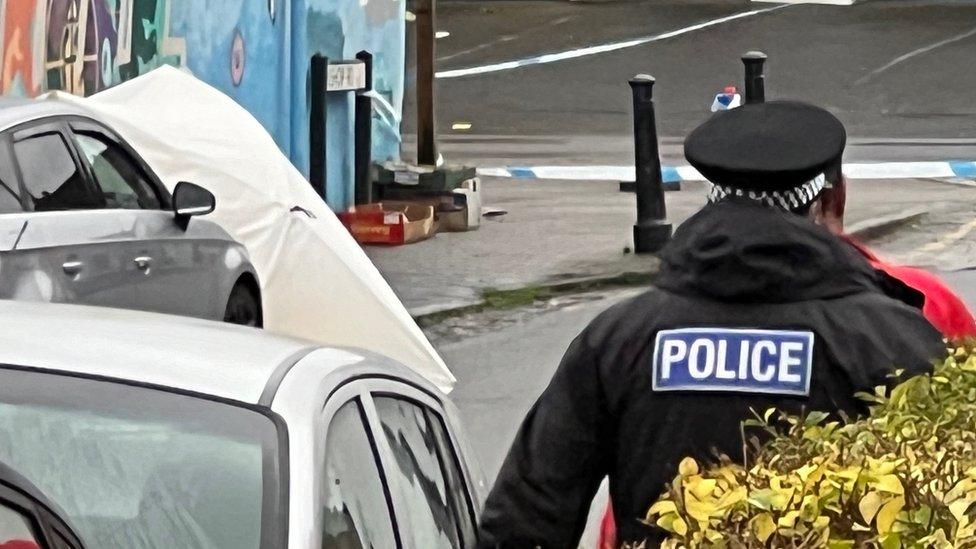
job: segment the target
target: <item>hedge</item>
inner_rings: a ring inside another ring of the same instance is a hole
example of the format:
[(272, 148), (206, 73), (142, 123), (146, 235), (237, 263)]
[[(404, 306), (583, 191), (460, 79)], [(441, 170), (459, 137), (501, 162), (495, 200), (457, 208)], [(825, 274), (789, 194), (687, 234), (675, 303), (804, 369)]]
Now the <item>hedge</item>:
[(813, 412), (803, 416), (790, 416), (771, 409), (746, 422), (748, 427), (762, 429), (773, 435), (765, 444), (755, 441), (750, 463), (738, 464), (723, 456), (706, 469), (689, 457), (681, 462), (678, 474), (662, 498), (649, 509), (645, 520), (671, 533), (663, 548), (853, 547), (910, 548), (976, 548), (976, 356), (975, 346), (959, 346), (929, 375), (914, 377), (888, 391), (881, 386), (872, 394), (858, 395), (870, 403), (870, 415), (858, 420), (830, 421), (826, 413)]

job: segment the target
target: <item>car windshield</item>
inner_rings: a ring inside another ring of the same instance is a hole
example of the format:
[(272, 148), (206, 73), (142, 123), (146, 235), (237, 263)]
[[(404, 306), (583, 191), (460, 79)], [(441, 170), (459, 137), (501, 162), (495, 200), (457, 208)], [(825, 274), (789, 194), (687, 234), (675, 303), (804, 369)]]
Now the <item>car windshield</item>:
[(275, 523), (281, 499), (277, 428), (269, 417), (243, 407), (165, 391), (114, 382), (20, 370), (0, 369), (0, 460), (25, 476), (61, 507), (88, 547), (241, 549), (277, 545), (281, 527)]

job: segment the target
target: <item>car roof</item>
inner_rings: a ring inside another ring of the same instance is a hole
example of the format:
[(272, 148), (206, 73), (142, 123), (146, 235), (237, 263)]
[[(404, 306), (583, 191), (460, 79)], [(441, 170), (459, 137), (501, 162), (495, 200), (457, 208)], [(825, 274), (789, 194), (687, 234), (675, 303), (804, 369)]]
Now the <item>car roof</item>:
[(253, 404), (258, 404), (265, 389), (274, 379), (279, 368), (287, 368), (317, 347), (314, 343), (273, 335), (265, 331), (206, 320), (126, 310), (70, 305), (0, 300), (0, 365), (33, 368), (117, 379), (135, 383), (155, 385)]
[(19, 124), (42, 118), (56, 116), (79, 116), (92, 117), (91, 113), (79, 106), (67, 101), (36, 99), (12, 98), (2, 97), (0, 101), (0, 131), (5, 130)]

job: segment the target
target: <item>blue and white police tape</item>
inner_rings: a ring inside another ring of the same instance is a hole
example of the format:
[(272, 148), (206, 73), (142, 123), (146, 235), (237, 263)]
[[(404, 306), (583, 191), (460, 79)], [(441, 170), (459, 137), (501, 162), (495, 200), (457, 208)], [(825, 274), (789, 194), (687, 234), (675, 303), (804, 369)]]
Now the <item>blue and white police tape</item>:
[[(850, 179), (885, 179), (952, 178), (976, 179), (976, 161), (933, 161), (923, 162), (849, 163), (844, 165), (843, 172)], [(633, 181), (635, 177), (634, 166), (588, 165), (590, 166), (537, 166), (525, 167), (479, 168), (478, 172), (481, 176), (526, 179), (561, 180), (624, 181)], [(673, 184), (685, 181), (704, 181), (703, 176), (691, 166), (664, 166), (662, 170), (662, 179), (665, 184)]]

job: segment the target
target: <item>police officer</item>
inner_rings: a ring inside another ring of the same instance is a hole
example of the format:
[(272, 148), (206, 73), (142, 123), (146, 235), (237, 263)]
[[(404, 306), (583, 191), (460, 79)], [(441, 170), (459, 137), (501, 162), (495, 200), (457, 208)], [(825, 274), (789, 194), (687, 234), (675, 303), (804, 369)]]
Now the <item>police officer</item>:
[(945, 349), (940, 334), (921, 316), (919, 295), (871, 268), (863, 257), (816, 222), (825, 183), (824, 173), (842, 155), (847, 135), (841, 123), (824, 109), (796, 102), (767, 102), (718, 113), (690, 134), (685, 143), (686, 158), (713, 184), (708, 205), (682, 225), (661, 255), (661, 268), (650, 291), (601, 313), (570, 345), (552, 380), (528, 414), (503, 465), (483, 513), (480, 540), (481, 547), (577, 547), (592, 498), (603, 478), (608, 475), (619, 541), (649, 541), (655, 547), (663, 534), (638, 522), (674, 476), (681, 458), (689, 456), (708, 461), (718, 452), (742, 460), (741, 421), (772, 406), (791, 413), (813, 410), (859, 414), (866, 410), (854, 393), (890, 383), (897, 368), (909, 375), (926, 372)]

